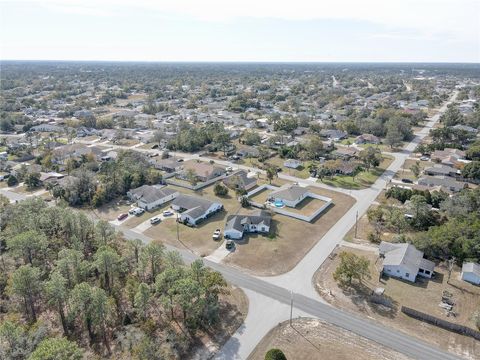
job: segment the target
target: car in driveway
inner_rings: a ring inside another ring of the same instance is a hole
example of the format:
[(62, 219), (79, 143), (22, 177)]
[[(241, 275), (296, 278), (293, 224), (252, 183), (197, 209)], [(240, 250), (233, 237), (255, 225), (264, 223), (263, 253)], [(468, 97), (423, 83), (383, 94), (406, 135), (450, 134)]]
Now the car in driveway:
[(117, 217), (117, 220), (120, 221), (121, 221), (128, 217), (128, 214), (126, 213), (121, 213), (123, 214), (119, 214)]
[(213, 240), (219, 240), (221, 236), (221, 231), (220, 229), (216, 229), (213, 234), (212, 236)]
[(173, 211), (167, 210), (166, 210), (163, 212), (163, 216), (167, 217), (170, 216), (174, 215)]
[(150, 219), (150, 223), (153, 225), (161, 222), (161, 218), (157, 216), (154, 217)]
[(229, 240), (227, 241), (225, 246), (227, 250), (233, 250), (235, 248), (235, 244), (233, 240)]
[(137, 207), (134, 208), (129, 210), (129, 214), (138, 216), (142, 215), (145, 211), (144, 209)]
[(425, 156), (421, 156), (420, 159), (422, 161), (429, 161), (430, 159), (430, 157), (423, 155)]
[(404, 183), (406, 183), (413, 184), (413, 180), (407, 178), (403, 178), (400, 180)]
[(228, 172), (232, 172), (233, 171), (233, 167), (229, 166), (224, 169)]

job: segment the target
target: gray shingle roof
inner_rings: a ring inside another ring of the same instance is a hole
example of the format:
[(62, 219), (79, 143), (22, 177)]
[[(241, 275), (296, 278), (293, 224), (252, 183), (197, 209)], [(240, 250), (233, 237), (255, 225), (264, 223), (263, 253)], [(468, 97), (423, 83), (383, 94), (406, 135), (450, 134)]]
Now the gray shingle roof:
[(286, 188), (275, 191), (270, 194), (271, 197), (279, 198), (284, 199), (290, 201), (294, 201), (298, 199), (306, 193), (308, 193), (308, 190), (297, 185), (290, 185), (292, 186)]
[(419, 251), (413, 245), (406, 243), (390, 243), (381, 241), (379, 249), (379, 253), (384, 256), (383, 265), (386, 266), (402, 266), (409, 272), (413, 274), (417, 274), (420, 267), (421, 268), (427, 270), (433, 271), (434, 267), (434, 263), (428, 260), (423, 258), (423, 252)]
[(243, 232), (244, 228), (243, 227), (244, 224), (253, 224), (261, 226), (264, 225), (269, 227), (271, 223), (271, 216), (267, 211), (259, 211), (250, 215), (232, 215), (228, 216), (225, 227), (225, 231), (232, 229), (234, 229), (238, 231)]
[(142, 186), (132, 190), (130, 192), (136, 200), (141, 200), (146, 203), (151, 203), (164, 198), (177, 192), (168, 188), (157, 188), (153, 186), (147, 185)]

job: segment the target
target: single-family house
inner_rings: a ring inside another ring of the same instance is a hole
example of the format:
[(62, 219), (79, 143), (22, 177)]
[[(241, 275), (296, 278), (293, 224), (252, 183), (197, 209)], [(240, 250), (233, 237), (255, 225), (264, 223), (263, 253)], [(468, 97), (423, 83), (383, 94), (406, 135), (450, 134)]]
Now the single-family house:
[(348, 134), (345, 132), (340, 130), (330, 129), (323, 129), (325, 130), (321, 130), (320, 135), (328, 138), (334, 141), (339, 141), (348, 137)]
[(257, 183), (257, 179), (254, 177), (248, 177), (246, 170), (238, 170), (229, 175), (223, 179), (223, 183), (228, 187), (235, 190), (240, 189), (249, 191), (248, 190), (254, 187)]
[(225, 238), (234, 239), (241, 239), (245, 233), (269, 233), (270, 229), (271, 221), (271, 214), (264, 210), (260, 210), (250, 215), (231, 215), (227, 217), (224, 233)]
[(338, 148), (332, 152), (332, 155), (338, 158), (345, 160), (349, 160), (358, 156), (359, 150), (354, 147), (340, 147)]
[(456, 125), (452, 127), (454, 128), (452, 129), (464, 131), (469, 133), (476, 134), (478, 133), (478, 131), (477, 129), (470, 126), (459, 124)]
[(429, 188), (434, 187), (440, 186), (441, 188), (446, 190), (450, 192), (458, 192), (467, 187), (468, 187), (468, 184), (463, 182), (458, 181), (450, 177), (446, 176), (425, 176), (418, 179), (418, 185), (428, 186)]
[(465, 281), (476, 285), (480, 285), (480, 264), (472, 262), (467, 262), (462, 265), (461, 279)]
[(213, 202), (204, 198), (195, 196), (180, 194), (173, 201), (171, 207), (175, 210), (180, 212), (180, 221), (187, 224), (192, 225), (196, 225), (202, 220), (207, 218), (223, 209), (223, 205), (217, 202)]
[(303, 200), (310, 195), (308, 189), (301, 187), (297, 185), (288, 185), (290, 186), (283, 187), (269, 194), (269, 198), (275, 202), (281, 202), (285, 205), (294, 208)]
[(151, 210), (160, 206), (171, 200), (175, 199), (180, 193), (167, 187), (159, 187), (148, 185), (144, 185), (134, 189), (130, 190), (127, 194), (131, 200), (137, 202), (138, 207), (142, 208), (146, 210)]
[(445, 165), (454, 166), (458, 166), (460, 162), (459, 160), (464, 159), (465, 157), (465, 152), (458, 149), (446, 148), (443, 150), (435, 150), (431, 156), (431, 160)]
[(225, 174), (225, 169), (216, 165), (203, 162), (196, 162), (192, 161), (183, 163), (182, 169), (177, 175), (178, 177), (183, 179), (188, 180), (188, 173), (191, 172), (196, 176), (197, 180), (201, 182), (205, 182), (221, 176)]
[(173, 159), (172, 159), (166, 158), (168, 159), (154, 159), (150, 160), (150, 161), (156, 169), (164, 171), (168, 173), (172, 173), (180, 170), (182, 166), (181, 163), (178, 162)]
[(381, 241), (379, 248), (379, 255), (383, 258), (382, 271), (386, 275), (399, 278), (413, 282), (415, 282), (417, 276), (429, 278), (433, 276), (435, 264), (431, 261), (425, 259), (423, 253), (415, 248), (412, 244), (404, 243), (391, 243)]
[(300, 161), (296, 159), (287, 159), (284, 163), (283, 165), (288, 168), (295, 169), (299, 168), (299, 167), (303, 166), (303, 163)]
[(454, 167), (442, 164), (435, 164), (431, 167), (428, 167), (424, 169), (424, 173), (427, 175), (432, 176), (446, 176), (455, 177), (458, 175), (460, 175), (460, 171)]
[(355, 144), (378, 144), (380, 143), (380, 139), (376, 136), (372, 134), (363, 134), (358, 136), (357, 136), (355, 140)]

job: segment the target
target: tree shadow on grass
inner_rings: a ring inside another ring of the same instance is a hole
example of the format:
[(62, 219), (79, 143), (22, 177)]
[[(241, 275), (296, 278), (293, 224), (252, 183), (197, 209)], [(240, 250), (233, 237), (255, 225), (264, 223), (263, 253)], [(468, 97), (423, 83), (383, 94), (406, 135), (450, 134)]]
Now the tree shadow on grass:
[(374, 295), (372, 289), (364, 283), (355, 282), (350, 285), (338, 286), (342, 291), (361, 312), (367, 313), (371, 311), (383, 317), (394, 318), (398, 310), (399, 303), (389, 296), (383, 295)]

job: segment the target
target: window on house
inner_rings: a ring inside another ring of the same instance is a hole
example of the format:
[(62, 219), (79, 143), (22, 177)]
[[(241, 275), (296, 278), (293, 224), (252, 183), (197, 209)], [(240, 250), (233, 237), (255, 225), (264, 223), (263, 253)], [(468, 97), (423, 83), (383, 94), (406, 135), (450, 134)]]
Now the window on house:
[(425, 273), (426, 275), (430, 275), (431, 272), (427, 270), (425, 270)]
[(407, 276), (405, 277), (409, 277), (409, 273), (404, 274)]
[(397, 273), (400, 273), (400, 270), (397, 270)]

